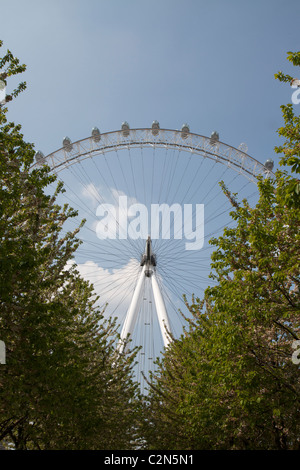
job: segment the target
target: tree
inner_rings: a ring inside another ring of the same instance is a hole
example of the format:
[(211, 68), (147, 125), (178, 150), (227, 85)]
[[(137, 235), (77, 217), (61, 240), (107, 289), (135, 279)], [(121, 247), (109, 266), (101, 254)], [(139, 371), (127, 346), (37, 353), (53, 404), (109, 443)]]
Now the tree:
[(211, 242), (217, 246), (212, 259), (213, 277), (219, 282), (215, 287), (207, 289), (204, 300), (195, 299), (188, 307), (193, 316), (188, 331), (167, 350), (161, 363), (150, 396), (150, 415), (148, 431), (149, 444), (155, 446), (162, 443), (169, 449), (209, 449), (213, 448), (230, 449), (293, 449), (299, 447), (300, 390), (299, 367), (292, 362), (293, 342), (300, 339), (299, 264), (299, 233), (300, 209), (288, 210), (285, 204), (285, 197), (270, 180), (260, 181), (260, 199), (255, 208), (251, 209), (246, 201), (241, 206), (230, 196), (235, 207), (232, 215), (238, 225), (232, 229), (225, 229), (223, 236)]
[[(149, 444), (153, 449), (161, 443), (167, 449), (299, 449), (300, 388), (299, 367), (292, 359), (294, 341), (300, 340), (299, 260), (300, 256), (299, 230), (300, 218), (296, 178), (285, 171), (277, 171), (275, 177), (258, 180), (259, 200), (253, 209), (246, 200), (241, 202), (221, 183), (224, 192), (231, 202), (233, 208), (231, 215), (235, 222), (235, 228), (225, 228), (223, 235), (210, 241), (216, 248), (212, 256), (212, 277), (217, 283), (215, 287), (208, 288), (202, 300), (196, 298), (187, 304), (192, 316), (185, 334), (168, 348), (160, 364), (151, 390), (149, 402), (149, 423), (146, 430)], [(292, 172), (299, 169), (298, 147), (299, 138), (290, 127), (292, 123), (286, 121), (286, 128), (279, 133), (290, 138), (281, 149), (284, 153), (281, 163), (290, 165)], [(299, 125), (298, 118), (293, 119), (293, 123)], [(285, 118), (288, 107), (283, 109)]]
[[(132, 448), (135, 444), (132, 435), (138, 429), (139, 400), (138, 387), (133, 378), (134, 351), (121, 357), (114, 351), (117, 338), (115, 322), (111, 319), (105, 320), (103, 314), (96, 306), (97, 299), (91, 285), (80, 277), (72, 258), (80, 242), (77, 236), (81, 226), (72, 232), (62, 233), (66, 221), (75, 217), (77, 213), (67, 205), (60, 207), (56, 201), (63, 188), (59, 183), (54, 194), (47, 195), (48, 184), (55, 182), (55, 177), (47, 166), (32, 169), (35, 153), (33, 145), (25, 142), (19, 125), (7, 122), (7, 107), (0, 108), (0, 215), (0, 339), (6, 343), (6, 365), (0, 365), (0, 441), (11, 444), (17, 449), (117, 449)], [(24, 68), (9, 50), (0, 61), (0, 67), (5, 68), (0, 77), (6, 81), (10, 76), (23, 72)], [(24, 82), (6, 99), (7, 103), (26, 87)]]
[[(287, 105), (282, 105), (281, 107), (285, 125), (278, 129), (278, 134), (286, 139), (283, 145), (275, 147), (275, 152), (279, 154), (283, 154), (279, 162), (281, 166), (287, 166), (296, 176), (291, 176), (287, 177), (280, 183), (287, 187), (286, 189), (286, 202), (291, 207), (300, 205), (300, 181), (297, 176), (300, 172), (300, 115), (296, 116), (292, 104), (288, 103)], [(300, 52), (287, 52), (287, 59), (295, 66), (300, 66)], [(274, 77), (282, 82), (288, 82), (292, 85), (295, 81), (293, 77), (280, 71)]]

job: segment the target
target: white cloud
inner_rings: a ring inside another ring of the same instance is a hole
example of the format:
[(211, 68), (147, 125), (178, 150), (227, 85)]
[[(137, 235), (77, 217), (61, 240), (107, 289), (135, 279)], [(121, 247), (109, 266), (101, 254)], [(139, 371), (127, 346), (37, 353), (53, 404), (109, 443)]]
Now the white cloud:
[[(125, 317), (135, 286), (136, 281), (140, 271), (139, 261), (131, 258), (126, 265), (118, 269), (109, 270), (102, 267), (93, 261), (87, 261), (82, 264), (77, 264), (77, 268), (82, 277), (93, 284), (96, 294), (100, 295), (99, 305), (103, 306), (108, 303), (105, 314), (118, 317), (122, 322)], [(74, 264), (74, 261), (69, 261), (68, 265)]]
[(82, 189), (82, 196), (92, 203), (94, 205), (99, 204), (101, 200), (101, 195), (100, 197), (101, 191), (100, 193), (101, 188), (100, 187), (96, 187), (93, 182), (91, 182)]

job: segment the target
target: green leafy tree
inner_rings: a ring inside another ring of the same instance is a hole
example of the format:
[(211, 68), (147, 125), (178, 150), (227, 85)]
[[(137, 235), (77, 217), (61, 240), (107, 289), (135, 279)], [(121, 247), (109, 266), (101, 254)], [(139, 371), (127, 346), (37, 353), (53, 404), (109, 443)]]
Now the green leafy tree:
[(168, 349), (160, 365), (150, 396), (148, 435), (150, 446), (177, 449), (294, 449), (299, 447), (300, 389), (299, 366), (292, 362), (293, 342), (300, 339), (299, 264), (300, 255), (299, 233), (300, 209), (289, 210), (285, 204), (285, 197), (270, 180), (260, 181), (260, 200), (252, 210), (246, 201), (241, 206), (229, 195), (234, 205), (232, 216), (237, 223), (235, 228), (225, 230), (223, 236), (211, 242), (217, 247), (212, 259), (213, 276), (218, 282), (217, 286), (207, 289), (204, 302), (197, 299), (188, 306), (193, 317), (188, 331)]
[[(284, 126), (278, 129), (278, 135), (286, 139), (282, 146), (275, 147), (276, 153), (281, 154), (280, 165), (290, 168), (294, 175), (285, 178), (285, 180), (279, 183), (282, 184), (286, 187), (286, 203), (290, 206), (300, 206), (300, 181), (298, 176), (300, 173), (300, 116), (295, 114), (293, 104), (289, 103), (286, 105), (282, 105), (281, 107), (284, 120)], [(287, 52), (287, 59), (295, 66), (300, 67), (300, 52)], [(295, 77), (285, 74), (282, 71), (275, 74), (275, 78), (283, 82), (288, 82), (291, 86), (295, 81)]]
[[(47, 187), (56, 180), (46, 166), (32, 168), (35, 153), (33, 145), (25, 142), (19, 126), (7, 121), (7, 104), (25, 88), (24, 82), (8, 97), (0, 110), (0, 266), (0, 337), (6, 346), (6, 365), (0, 365), (0, 442), (13, 445), (15, 449), (126, 449), (135, 447), (134, 433), (138, 430), (140, 404), (137, 384), (133, 379), (134, 352), (121, 356), (116, 353), (115, 346), (117, 338), (115, 321), (105, 320), (102, 313), (96, 306), (97, 299), (91, 285), (80, 277), (72, 258), (80, 242), (77, 236), (80, 226), (72, 232), (63, 233), (63, 228), (66, 221), (75, 217), (77, 213), (67, 205), (61, 207), (55, 202), (63, 187), (59, 183), (54, 194), (47, 195)], [(0, 61), (2, 81), (25, 70), (9, 50)]]
[(285, 171), (277, 171), (275, 177), (258, 180), (259, 200), (255, 207), (251, 207), (245, 199), (241, 204), (222, 182), (223, 191), (233, 204), (231, 215), (235, 222), (235, 228), (226, 228), (222, 236), (210, 242), (217, 248), (212, 256), (212, 278), (217, 282), (216, 286), (206, 290), (204, 300), (194, 299), (187, 304), (192, 316), (185, 334), (168, 348), (160, 364), (152, 386), (149, 401), (149, 420), (145, 429), (150, 448), (181, 449), (300, 449), (300, 379), (299, 366), (292, 361), (294, 341), (300, 340), (299, 262), (300, 258), (299, 228), (300, 222), (300, 207), (297, 201), (297, 180), (292, 171), (298, 172), (298, 152), (299, 132), (289, 128), (294, 124), (299, 127), (298, 118), (287, 122), (285, 117), (289, 107), (283, 109), (286, 126), (279, 134), (290, 138), (281, 149), (283, 153), (281, 163), (291, 166), (292, 175)]

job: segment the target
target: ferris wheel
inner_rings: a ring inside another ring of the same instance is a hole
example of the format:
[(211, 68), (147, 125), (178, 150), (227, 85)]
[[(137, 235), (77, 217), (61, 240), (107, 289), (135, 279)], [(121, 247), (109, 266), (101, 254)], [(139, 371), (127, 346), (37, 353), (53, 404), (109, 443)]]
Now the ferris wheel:
[(257, 176), (272, 173), (273, 163), (270, 159), (264, 165), (248, 155), (246, 145), (242, 144), (237, 148), (222, 143), (217, 132), (213, 132), (209, 138), (192, 132), (186, 123), (179, 130), (161, 129), (158, 121), (154, 121), (151, 127), (131, 129), (127, 122), (123, 122), (120, 130), (102, 133), (97, 127), (93, 128), (90, 136), (73, 143), (70, 138), (65, 137), (61, 148), (46, 156), (39, 150), (36, 154), (36, 160), (33, 167), (46, 164), (64, 183), (65, 191), (58, 202), (67, 203), (79, 212), (78, 218), (67, 222), (66, 231), (83, 219), (87, 220), (79, 235), (83, 243), (75, 254), (75, 262), (80, 273), (93, 284), (95, 291), (100, 297), (99, 306), (105, 308), (105, 314), (117, 318), (120, 328), (120, 350), (136, 345), (141, 346), (137, 362), (137, 378), (141, 383), (153, 368), (153, 362), (172, 340), (180, 335), (188, 312), (184, 296), (189, 302), (193, 295), (200, 298), (208, 285), (213, 285), (213, 280), (209, 278), (212, 247), (209, 240), (220, 235), (226, 227), (234, 224), (229, 215), (231, 207), (219, 184), (222, 179), (232, 193), (237, 193), (239, 200), (246, 198), (252, 204), (258, 197)]

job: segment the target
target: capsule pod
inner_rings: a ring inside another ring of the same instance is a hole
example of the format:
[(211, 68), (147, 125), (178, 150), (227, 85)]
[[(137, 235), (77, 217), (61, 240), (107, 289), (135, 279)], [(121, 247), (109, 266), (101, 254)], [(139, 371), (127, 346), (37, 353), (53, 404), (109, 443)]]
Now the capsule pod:
[(37, 151), (35, 154), (35, 159), (37, 164), (39, 165), (43, 165), (45, 160), (44, 154), (40, 151)]
[(159, 128), (160, 130), (159, 122), (156, 120), (154, 120), (152, 124), (152, 134), (155, 136), (159, 134)]
[(97, 127), (93, 127), (92, 132), (91, 131), (92, 138), (94, 142), (99, 142), (101, 140), (101, 136), (100, 131)]
[(72, 150), (73, 146), (73, 145), (70, 138), (66, 136), (63, 140), (63, 146), (66, 151), (69, 152)]
[(271, 159), (267, 159), (264, 165), (267, 171), (272, 171), (274, 166), (274, 161)]
[(248, 147), (246, 143), (241, 143), (238, 148), (241, 152), (247, 153), (248, 149)]
[(182, 128), (181, 129), (181, 137), (184, 139), (186, 139), (190, 131), (189, 125), (187, 124), (183, 124)]
[(214, 145), (219, 141), (219, 135), (217, 131), (216, 131), (212, 132), (212, 133), (210, 137), (211, 144)]
[(128, 137), (130, 133), (130, 129), (129, 125), (126, 121), (124, 122), (123, 122), (121, 127), (122, 131), (124, 137)]

